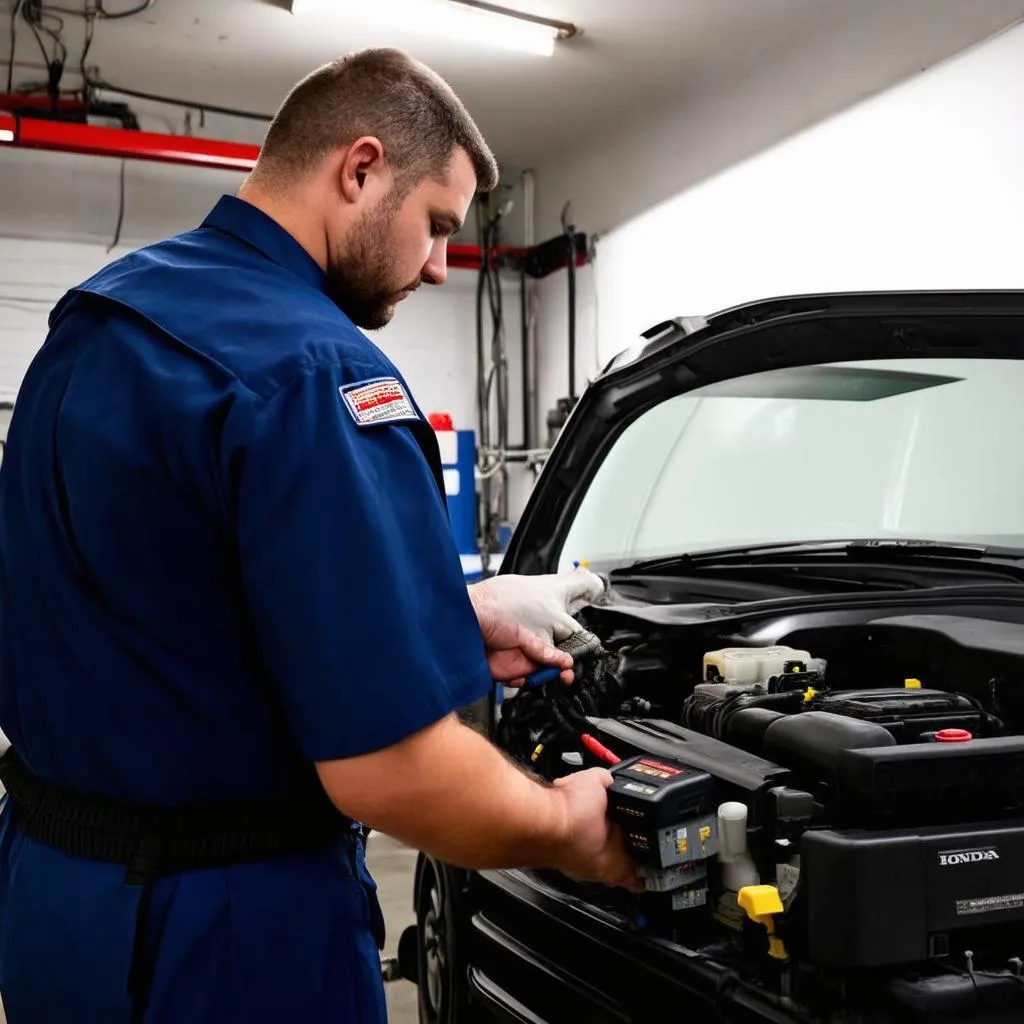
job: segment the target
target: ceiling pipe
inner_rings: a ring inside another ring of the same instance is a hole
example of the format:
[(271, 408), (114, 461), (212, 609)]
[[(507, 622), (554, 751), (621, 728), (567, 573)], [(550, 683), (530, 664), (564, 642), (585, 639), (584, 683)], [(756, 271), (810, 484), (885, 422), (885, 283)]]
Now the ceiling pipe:
[(254, 166), (259, 153), (259, 147), (251, 144), (113, 128), (74, 122), (66, 122), (16, 116), (9, 113), (0, 112), (0, 143), (23, 148), (87, 155), (112, 157), (247, 172)]
[(558, 39), (567, 39), (576, 36), (581, 30), (573, 23), (532, 14), (493, 3), (488, 0), (449, 0), (449, 2), (465, 7), (510, 18), (516, 20), (549, 28), (555, 31)]

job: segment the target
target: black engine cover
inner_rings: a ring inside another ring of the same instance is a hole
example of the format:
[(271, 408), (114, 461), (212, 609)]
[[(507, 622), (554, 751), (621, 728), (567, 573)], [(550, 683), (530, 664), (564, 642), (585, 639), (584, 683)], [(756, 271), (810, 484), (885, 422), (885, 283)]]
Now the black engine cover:
[(877, 689), (842, 690), (816, 695), (810, 705), (813, 710), (824, 711), (874, 723), (887, 729), (899, 744), (914, 743), (931, 733), (950, 728), (965, 729), (975, 735), (991, 735), (991, 718), (971, 700), (961, 694), (920, 688), (879, 688)]
[(800, 905), (806, 920), (808, 950), (813, 961), (843, 968), (884, 966), (923, 962), (945, 950), (950, 932), (1024, 921), (1024, 821), (1009, 825), (888, 832), (819, 830), (806, 833), (801, 840)]

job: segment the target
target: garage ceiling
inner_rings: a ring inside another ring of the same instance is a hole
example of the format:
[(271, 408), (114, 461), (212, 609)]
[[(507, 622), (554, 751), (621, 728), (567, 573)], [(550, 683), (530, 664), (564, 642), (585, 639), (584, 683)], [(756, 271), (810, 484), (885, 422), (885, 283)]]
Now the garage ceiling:
[[(876, 0), (627, 0), (504, 0), (506, 6), (578, 24), (583, 35), (559, 45), (554, 57), (546, 58), (456, 44), (383, 23), (389, 0), (334, 0), (335, 9), (324, 15), (292, 16), (286, 0), (157, 0), (149, 11), (128, 19), (99, 21), (89, 59), (111, 83), (199, 102), (272, 112), (292, 83), (315, 66), (352, 49), (376, 45), (399, 45), (436, 68), (462, 94), (505, 166), (523, 168), (564, 152), (652, 109), (741, 80), (806, 36), (816, 34), (860, 8), (877, 6)], [(83, 24), (81, 19), (65, 18), (71, 65), (76, 67)], [(26, 26), (20, 26), (18, 60), (39, 63), (40, 53)], [(231, 134), (258, 140), (263, 127), (258, 123), (240, 124)], [(105, 0), (110, 11), (132, 7), (137, 0)], [(19, 67), (16, 81), (39, 76), (38, 69)], [(55, 7), (76, 8), (86, 0), (52, 0)], [(0, 0), (0, 9), (10, 11), (12, 0)]]
[[(469, 47), (373, 22), (396, 0), (317, 0), (335, 6), (334, 17), (291, 16), (287, 0), (156, 0), (149, 11), (126, 19), (99, 21), (88, 63), (115, 85), (201, 103), (272, 112), (292, 84), (312, 68), (349, 50), (372, 45), (401, 45), (442, 72), (466, 100), (504, 165), (506, 187), (516, 189), (521, 169), (538, 169), (536, 231), (551, 234), (564, 201), (570, 197), (580, 225), (591, 231), (607, 230), (682, 189), (959, 51), (1024, 17), (1024, 0), (801, 0), (501, 0), (508, 6), (578, 24), (583, 32), (547, 58)], [(240, 174), (111, 159), (21, 151), (1, 155), (0, 177), (18, 178), (18, 188), (0, 189), (0, 236), (109, 241), (123, 219), (122, 241), (145, 242), (195, 223), (222, 192), (236, 190)], [(253, 142), (261, 140), (264, 122), (208, 115), (203, 121), (179, 108), (127, 98), (144, 128)], [(46, 82), (39, 47), (19, 18), (15, 85)], [(64, 15), (68, 55), (64, 87), (75, 89), (85, 21)], [(4, 60), (12, 0), (0, 0), (0, 61)], [(87, 0), (43, 0), (50, 7), (84, 11)], [(111, 12), (134, 7), (140, 0), (103, 0)]]

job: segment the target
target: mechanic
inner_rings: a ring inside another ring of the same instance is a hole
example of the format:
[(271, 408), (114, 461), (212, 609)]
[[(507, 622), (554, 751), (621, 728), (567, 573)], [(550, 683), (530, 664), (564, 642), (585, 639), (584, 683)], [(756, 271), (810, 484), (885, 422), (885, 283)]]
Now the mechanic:
[(466, 868), (545, 866), (611, 885), (640, 885), (605, 812), (606, 771), (591, 771), (551, 788), (534, 782), (454, 715), (502, 679), (513, 684), (543, 663), (570, 671), (571, 659), (551, 646), (575, 627), (570, 614), (601, 594), (601, 581), (587, 572), (533, 578), (506, 576), (466, 588), (447, 520), (436, 441), (398, 370), (362, 332), (386, 325), (399, 301), (422, 284), (444, 282), (447, 237), (459, 228), (476, 193), (497, 185), (496, 162), (461, 102), (435, 73), (395, 50), (362, 51), (318, 70), (294, 87), (271, 124), (257, 165), (236, 196), (224, 196), (198, 229), (121, 258), (62, 297), (18, 397), (0, 477), (0, 726), (12, 742), (0, 772), (7, 790), (0, 829), (0, 989), (10, 1022), (381, 1022), (386, 1017), (379, 962), (384, 927), (361, 841), (361, 823)]

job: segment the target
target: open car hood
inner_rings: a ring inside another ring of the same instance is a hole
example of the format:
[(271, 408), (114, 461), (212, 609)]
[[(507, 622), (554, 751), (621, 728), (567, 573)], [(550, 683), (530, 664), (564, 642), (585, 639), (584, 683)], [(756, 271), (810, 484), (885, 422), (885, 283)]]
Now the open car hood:
[(902, 292), (826, 294), (777, 299), (735, 307), (707, 318), (682, 318), (661, 323), (644, 332), (642, 344), (612, 361), (582, 396), (566, 424), (531, 495), (502, 564), (502, 572), (531, 573), (555, 571), (556, 551), (596, 470), (616, 439), (635, 419), (666, 398), (713, 384), (763, 371), (856, 360), (955, 358), (1024, 359), (1024, 291), (978, 291), (974, 292)]

